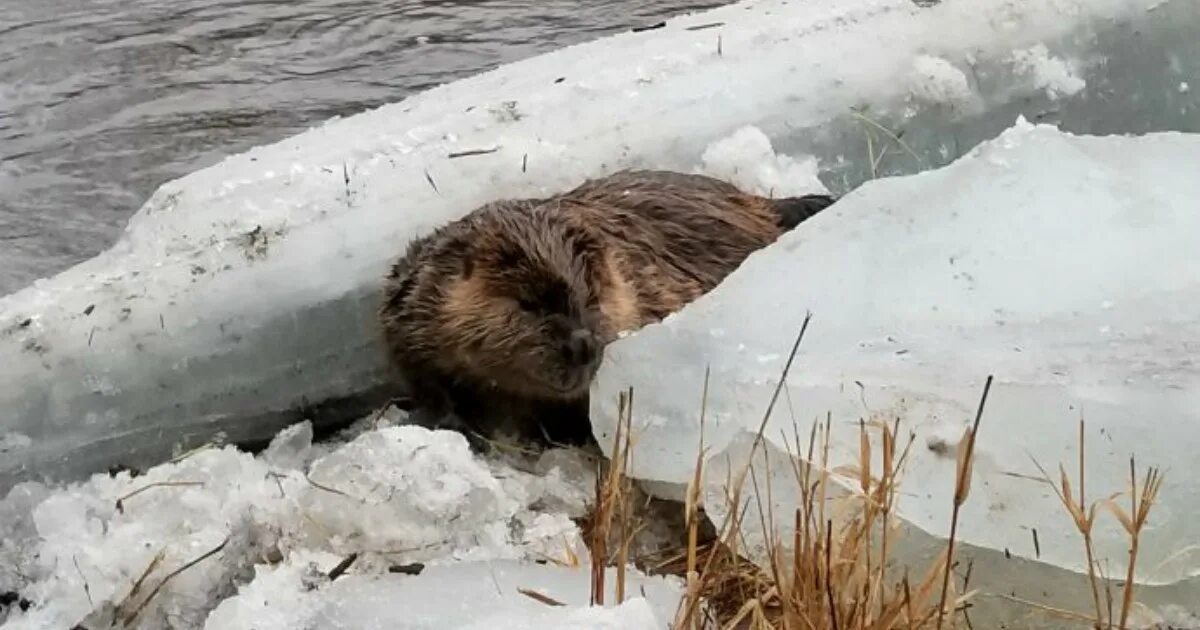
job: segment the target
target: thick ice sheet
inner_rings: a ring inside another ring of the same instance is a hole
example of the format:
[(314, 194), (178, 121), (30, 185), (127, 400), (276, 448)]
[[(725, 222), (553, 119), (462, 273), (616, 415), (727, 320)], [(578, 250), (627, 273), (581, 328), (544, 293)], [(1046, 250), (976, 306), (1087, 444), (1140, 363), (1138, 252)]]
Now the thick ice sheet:
[[(900, 420), (917, 435), (899, 503), (902, 517), (939, 537), (948, 534), (956, 445), (974, 414), (987, 374), (996, 375), (978, 439), (974, 481), (958, 532), (965, 542), (1074, 569), (1082, 568), (1082, 546), (1068, 516), (1032, 462), (1038, 461), (1058, 482), (1058, 464), (1064, 464), (1078, 487), (1077, 436), (1079, 418), (1086, 418), (1087, 492), (1092, 500), (1127, 489), (1130, 457), (1136, 454), (1140, 476), (1150, 464), (1161, 468), (1167, 479), (1141, 543), (1139, 576), (1150, 583), (1174, 581), (1200, 572), (1199, 535), (1193, 516), (1200, 507), (1200, 487), (1192, 473), (1200, 438), (1200, 370), (1194, 357), (1200, 345), (1200, 211), (1200, 183), (1194, 167), (1200, 157), (1200, 135), (1167, 133), (1136, 137), (1081, 137), (1022, 122), (948, 167), (912, 176), (871, 181), (747, 262), (714, 291), (665, 321), (609, 346), (592, 395), (597, 438), (611, 440), (619, 390), (635, 387), (635, 424), (642, 428), (633, 456), (634, 476), (684, 484), (691, 476), (699, 438), (699, 414), (705, 370), (711, 368), (705, 437), (715, 463), (732, 441), (757, 429), (806, 311), (815, 314), (787, 386), (765, 434), (782, 451), (795, 452), (793, 420), (805, 445), (813, 423), (833, 414), (834, 466), (858, 462), (858, 419)], [(1127, 541), (1116, 519), (1102, 511), (1096, 533), (1097, 552), (1112, 574), (1124, 574)], [(795, 484), (778, 483), (771, 491), (784, 503)]]
[[(659, 30), (625, 34), (517, 63), (253, 150), (163, 186), (133, 218), (125, 235), (108, 253), (0, 301), (0, 492), (21, 479), (47, 474), (75, 478), (119, 461), (146, 466), (224, 431), (231, 441), (266, 439), (282, 427), (306, 417), (320, 425), (359, 416), (383, 397), (383, 355), (371, 324), (379, 278), (408, 240), (493, 198), (553, 193), (620, 166), (696, 168), (708, 146), (753, 123), (802, 169), (808, 154), (818, 157), (824, 180), (837, 191), (852, 187), (873, 172), (908, 172), (944, 163), (1009, 123), (1017, 113), (1064, 121), (1072, 129), (1097, 132), (1195, 128), (1198, 92), (1180, 86), (1200, 84), (1197, 5), (1190, 0), (948, 0), (926, 10), (907, 0), (761, 0), (674, 20)], [(774, 176), (752, 163), (734, 167), (766, 183)], [(903, 148), (876, 125), (904, 132)]]

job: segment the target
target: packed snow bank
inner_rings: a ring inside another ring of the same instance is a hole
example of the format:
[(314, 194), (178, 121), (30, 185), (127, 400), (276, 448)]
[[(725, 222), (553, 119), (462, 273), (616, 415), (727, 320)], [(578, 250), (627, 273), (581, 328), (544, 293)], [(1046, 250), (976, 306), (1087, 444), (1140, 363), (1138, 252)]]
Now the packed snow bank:
[[(1196, 519), (1200, 488), (1192, 472), (1200, 439), (1200, 317), (1199, 178), (1200, 136), (1170, 133), (1133, 137), (1077, 137), (1023, 121), (944, 169), (867, 183), (747, 262), (718, 288), (667, 320), (610, 345), (593, 390), (593, 419), (599, 440), (612, 440), (619, 390), (635, 387), (634, 425), (641, 430), (632, 456), (633, 476), (682, 484), (690, 479), (700, 438), (698, 421), (705, 369), (711, 369), (704, 440), (720, 463), (727, 447), (757, 429), (806, 311), (815, 316), (765, 435), (781, 453), (796, 452), (793, 421), (805, 445), (813, 423), (833, 413), (833, 466), (859, 461), (858, 419), (900, 420), (917, 435), (898, 503), (901, 517), (938, 536), (947, 535), (955, 472), (955, 447), (975, 412), (987, 374), (996, 376), (978, 438), (974, 483), (957, 532), (964, 541), (1078, 570), (1084, 558), (1073, 524), (1032, 461), (1048, 469), (1057, 483), (1060, 462), (1076, 471), (1079, 419), (1087, 419), (1087, 496), (1096, 499), (1127, 489), (1130, 457), (1162, 469), (1167, 478), (1140, 546), (1139, 577), (1164, 583), (1200, 573)], [(1116, 519), (1100, 516), (1095, 543), (1111, 574), (1124, 574), (1128, 541)], [(772, 491), (781, 502), (789, 486), (790, 467)]]
[(841, 192), (875, 173), (909, 172), (945, 163), (1000, 130), (1019, 112), (1090, 133), (1194, 128), (1200, 91), (1178, 89), (1181, 84), (1200, 85), (1198, 18), (1192, 0), (948, 1), (923, 10), (909, 0), (759, 0), (672, 20), (664, 28), (612, 37), (516, 63), (234, 157), (161, 187), (131, 221), (124, 236), (109, 252), (0, 301), (0, 491), (42, 474), (74, 479), (117, 462), (145, 467), (224, 432), (230, 441), (262, 439), (305, 417), (319, 426), (364, 414), (384, 396), (384, 357), (372, 324), (379, 278), (408, 240), (493, 198), (554, 193), (621, 166), (695, 168), (709, 146), (752, 124), (794, 160), (765, 170), (760, 163), (712, 165), (769, 189), (816, 158), (826, 183)]
[[(394, 629), (417, 630), (524, 630), (537, 627), (576, 630), (663, 630), (674, 616), (680, 594), (678, 583), (632, 574), (626, 588), (635, 597), (613, 607), (589, 606), (590, 572), (584, 567), (520, 564), (509, 559), (494, 562), (470, 562), (427, 567), (417, 576), (395, 575), (356, 575), (340, 579), (314, 595), (304, 587), (303, 573), (296, 565), (264, 570), (236, 596), (221, 603), (204, 624), (204, 630), (291, 630), (295, 628), (320, 628), (354, 630)], [(606, 602), (615, 600), (610, 579)], [(537, 600), (540, 595), (558, 604)]]
[[(230, 447), (205, 449), (132, 478), (128, 472), (95, 475), (89, 481), (58, 488), (29, 482), (17, 485), (0, 504), (0, 592), (15, 592), (32, 604), (23, 614), (13, 607), (4, 630), (110, 626), (113, 621), (136, 617), (139, 628), (193, 627), (226, 628), (365, 627), (405, 617), (416, 623), (400, 627), (434, 627), (415, 620), (443, 618), (453, 627), (467, 627), (479, 619), (526, 614), (528, 607), (512, 584), (575, 604), (587, 604), (587, 556), (572, 518), (583, 516), (593, 479), (591, 464), (572, 451), (547, 451), (527, 472), (504, 463), (474, 458), (461, 434), (404, 426), (370, 429), (345, 444), (311, 445), (311, 426), (302, 423), (281, 433), (267, 450), (256, 457)], [(673, 582), (637, 577), (659, 612), (675, 591)], [(604, 618), (627, 620), (633, 628), (648, 616), (643, 604), (600, 614), (594, 627), (605, 627)], [(388, 576), (390, 567), (430, 563), (420, 576)], [(529, 561), (569, 562), (572, 557), (585, 559), (577, 569), (524, 566)], [(329, 573), (352, 554), (358, 554), (346, 575), (331, 581)], [(585, 628), (570, 611), (559, 611), (548, 619)], [(483, 576), (489, 576), (488, 588), (501, 588), (501, 594), (473, 593)], [(446, 600), (471, 595), (452, 607)], [(343, 618), (341, 626), (323, 620)]]

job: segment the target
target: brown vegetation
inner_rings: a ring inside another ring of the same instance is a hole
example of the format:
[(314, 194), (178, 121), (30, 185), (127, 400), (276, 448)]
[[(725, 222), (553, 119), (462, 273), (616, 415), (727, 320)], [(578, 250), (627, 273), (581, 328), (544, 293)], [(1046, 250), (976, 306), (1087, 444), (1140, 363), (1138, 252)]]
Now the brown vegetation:
[[(989, 376), (973, 425), (966, 430), (959, 444), (953, 504), (948, 506), (952, 531), (946, 547), (927, 567), (894, 567), (899, 523), (894, 508), (902, 471), (913, 440), (901, 437), (900, 422), (859, 422), (859, 458), (856, 466), (831, 471), (829, 464), (831, 417), (813, 427), (804, 449), (798, 436), (789, 454), (801, 503), (789, 517), (793, 534), (781, 540), (771, 508), (769, 481), (764, 496), (754, 469), (748, 462), (731, 480), (726, 492), (728, 517), (715, 534), (705, 536), (701, 494), (706, 452), (701, 442), (684, 509), (686, 543), (664, 559), (629, 558), (630, 542), (637, 530), (628, 469), (632, 443), (632, 390), (621, 394), (618, 428), (606, 472), (598, 477), (595, 508), (586, 533), (592, 559), (593, 604), (604, 604), (606, 570), (611, 566), (616, 572), (618, 602), (624, 599), (625, 566), (630, 562), (684, 578), (685, 593), (671, 627), (677, 630), (884, 630), (971, 627), (970, 602), (979, 592), (971, 587), (971, 566), (961, 567), (954, 554), (959, 508), (970, 498), (975, 438), (992, 380)], [(1084, 441), (1081, 421), (1078, 494), (1076, 500), (1069, 477), (1062, 467), (1057, 485), (1043, 472), (1045, 482), (1052, 485), (1082, 536), (1095, 610), (1088, 614), (1038, 607), (1049, 614), (1098, 629), (1127, 628), (1134, 603), (1134, 577), (1139, 540), (1163, 479), (1153, 467), (1139, 480), (1133, 460), (1130, 464), (1130, 512), (1119, 506), (1116, 495), (1087, 504), (1084, 488)], [(1119, 520), (1130, 538), (1130, 562), (1119, 598), (1099, 573), (1091, 536), (1098, 508), (1105, 508)], [(744, 545), (744, 509), (753, 499), (763, 520), (755, 525), (769, 537), (765, 560), (751, 561)], [(762, 445), (762, 432), (805, 332), (801, 330), (757, 435), (755, 449)], [(855, 483), (830, 485), (834, 472)], [(747, 477), (754, 493), (744, 497)], [(700, 416), (702, 437), (705, 409), (703, 403)]]

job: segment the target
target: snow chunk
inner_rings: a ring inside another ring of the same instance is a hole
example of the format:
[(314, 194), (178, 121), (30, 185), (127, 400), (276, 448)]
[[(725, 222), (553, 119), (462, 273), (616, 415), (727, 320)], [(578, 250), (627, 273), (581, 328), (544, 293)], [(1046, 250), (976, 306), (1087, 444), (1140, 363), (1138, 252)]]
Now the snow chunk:
[(965, 74), (953, 64), (945, 59), (921, 54), (913, 60), (911, 85), (914, 96), (930, 102), (962, 105), (974, 102), (976, 97)]
[[(90, 482), (52, 492), (32, 510), (32, 531), (25, 532), (29, 537), (3, 540), (2, 546), (17, 550), (24, 556), (19, 562), (33, 583), (21, 585), (20, 592), (37, 605), (26, 615), (9, 624), (13, 628), (71, 627), (88, 617), (94, 607), (106, 621), (115, 613), (105, 602), (117, 603), (127, 598), (134, 582), (152, 563), (163, 568), (152, 579), (159, 580), (168, 572), (224, 544), (225, 553), (203, 562), (174, 578), (141, 615), (146, 627), (157, 627), (168, 617), (184, 622), (201, 623), (204, 611), (199, 602), (218, 596), (229, 578), (241, 570), (249, 559), (262, 554), (279, 536), (265, 524), (294, 521), (298, 516), (290, 504), (265, 499), (279, 492), (264, 463), (229, 449), (210, 449), (177, 463), (160, 466), (133, 480), (128, 473), (95, 476)], [(145, 597), (145, 587), (136, 595)]]
[(221, 601), (204, 622), (205, 629), (226, 628), (253, 628), (257, 630), (288, 630), (300, 627), (318, 611), (322, 602), (310, 592), (321, 583), (323, 576), (342, 559), (332, 554), (299, 550), (289, 556), (286, 562), (278, 566), (256, 565), (253, 581), (239, 588), (236, 595)]
[(12, 432), (0, 435), (0, 453), (5, 453), (11, 451), (15, 451), (29, 447), (33, 441), (26, 435), (20, 433)]
[(1079, 76), (1073, 64), (1064, 59), (1052, 56), (1045, 44), (1040, 43), (1029, 48), (1012, 52), (1012, 59), (1018, 72), (1030, 77), (1036, 87), (1043, 90), (1053, 98), (1073, 95), (1085, 88), (1086, 82)]
[(335, 548), (382, 549), (399, 540), (409, 547), (440, 545), (458, 549), (480, 544), (482, 538), (496, 545), (504, 544), (506, 521), (519, 509), (516, 501), (503, 493), (502, 488), (483, 463), (473, 458), (463, 435), (448, 431), (431, 432), (412, 425), (366, 433), (337, 451), (315, 462), (308, 476), (314, 482), (306, 493), (326, 492), (327, 500), (313, 500), (309, 515), (337, 534)]
[[(280, 603), (278, 591), (294, 592), (292, 600), (255, 620), (283, 627), (319, 610), (305, 596), (329, 582), (328, 572), (353, 553), (355, 571), (382, 573), (394, 563), (511, 559), (562, 559), (581, 555), (578, 529), (562, 509), (582, 512), (575, 484), (584, 465), (568, 451), (549, 451), (539, 471), (523, 472), (503, 463), (475, 458), (461, 434), (406, 425), (369, 430), (342, 444), (311, 445), (311, 427), (305, 422), (284, 430), (258, 458), (230, 447), (206, 449), (133, 476), (128, 472), (95, 475), (89, 481), (56, 488), (30, 483), (17, 485), (0, 504), (0, 590), (15, 590), (35, 605), (7, 622), (5, 630), (70, 627), (84, 619), (88, 627), (108, 627), (114, 618), (126, 618), (168, 573), (196, 560), (195, 564), (171, 579), (138, 614), (140, 628), (200, 627), (213, 608), (243, 585), (240, 606), (262, 610), (262, 602)], [(145, 572), (142, 587), (133, 587)]]
[[(1169, 472), (1140, 551), (1139, 577), (1149, 583), (1173, 582), (1200, 572), (1200, 558), (1179, 548), (1194, 539), (1198, 489), (1189, 475), (1200, 425), (1200, 370), (1194, 356), (1200, 340), (1200, 251), (1194, 244), (1200, 229), (1200, 183), (1191, 167), (1200, 151), (1200, 136), (1170, 133), (1141, 136), (1074, 136), (1023, 121), (943, 169), (868, 183), (748, 260), (716, 289), (670, 318), (609, 345), (591, 395), (596, 438), (607, 444), (615, 430), (617, 393), (632, 385), (637, 391), (634, 418), (639, 436), (631, 459), (634, 476), (678, 484), (689, 481), (699, 441), (698, 412), (706, 368), (712, 368), (704, 438), (715, 462), (759, 424), (806, 310), (816, 314), (765, 435), (781, 454), (792, 451), (793, 418), (804, 442), (814, 422), (833, 412), (832, 466), (858, 462), (857, 419), (901, 419), (918, 437), (899, 501), (899, 515), (933, 535), (946, 536), (954, 475), (954, 446), (973, 416), (986, 375), (997, 376), (979, 437), (973, 489), (958, 530), (966, 543), (1033, 557), (1029, 529), (1039, 531), (1041, 561), (1072, 570), (1082, 569), (1076, 534), (1055, 496), (1039, 483), (1030, 456), (1049, 469), (1076, 461), (1078, 420), (1088, 420), (1087, 488), (1094, 498), (1125, 489), (1129, 455)], [(1124, 571), (1127, 540), (1116, 521), (1102, 516), (1096, 532), (1097, 550), (1116, 574)]]
[(728, 181), (746, 191), (769, 197), (783, 197), (825, 192), (825, 187), (817, 177), (818, 167), (816, 159), (810, 155), (798, 160), (788, 156), (776, 154), (768, 137), (759, 128), (748, 126), (740, 129), (729, 136), (713, 142), (702, 155), (703, 168), (699, 170), (707, 175)]
[(313, 455), (312, 447), (313, 431), (311, 421), (305, 421), (286, 428), (276, 435), (263, 453), (262, 458), (267, 464), (277, 469), (292, 469), (297, 470), (306, 469)]

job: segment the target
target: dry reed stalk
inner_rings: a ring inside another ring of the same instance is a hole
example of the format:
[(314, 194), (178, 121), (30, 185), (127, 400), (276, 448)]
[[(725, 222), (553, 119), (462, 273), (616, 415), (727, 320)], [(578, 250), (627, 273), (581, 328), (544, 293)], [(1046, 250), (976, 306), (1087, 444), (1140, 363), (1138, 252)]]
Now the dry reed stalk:
[(162, 481), (148, 484), (126, 494), (116, 499), (115, 506), (118, 511), (123, 514), (125, 510), (125, 503), (130, 499), (144, 492), (155, 488), (174, 487), (204, 487), (204, 481)]
[[(759, 630), (864, 630), (933, 629), (949, 614), (962, 614), (975, 591), (957, 592), (948, 577), (954, 566), (953, 537), (917, 583), (906, 572), (895, 584), (887, 584), (887, 567), (894, 542), (890, 527), (895, 518), (894, 504), (901, 471), (913, 444), (912, 434), (901, 452), (898, 423), (859, 423), (859, 466), (846, 469), (856, 500), (851, 518), (836, 510), (829, 511), (829, 447), (831, 423), (828, 414), (825, 423), (812, 426), (805, 463), (793, 456), (793, 470), (801, 500), (792, 517), (794, 529), (790, 538), (790, 561), (783, 562), (784, 549), (768, 518), (765, 527), (771, 552), (764, 569), (743, 558), (739, 551), (743, 521), (741, 490), (734, 484), (726, 495), (731, 507), (718, 540), (707, 548), (708, 561), (700, 565), (702, 551), (689, 536), (687, 552), (681, 556), (689, 581), (676, 629), (718, 628)], [(1080, 484), (1077, 496), (1065, 471), (1060, 467), (1060, 483), (1050, 482), (1084, 536), (1094, 608), (1101, 609), (1100, 584), (1107, 581), (1096, 561), (1090, 534), (1098, 505), (1115, 514), (1130, 537), (1130, 562), (1122, 590), (1119, 627), (1125, 629), (1134, 604), (1134, 576), (1140, 537), (1162, 483), (1162, 475), (1155, 467), (1139, 478), (1134, 461), (1130, 466), (1131, 499), (1128, 509), (1109, 499), (1088, 504), (1083, 478), (1086, 462), (1081, 422)], [(963, 434), (956, 471), (954, 506), (961, 507), (969, 497), (975, 438), (989, 389), (986, 384), (974, 425)], [(1042, 606), (1037, 608), (1071, 621), (1085, 620), (1104, 625), (1102, 611), (1093, 616)], [(688, 514), (697, 516), (699, 470), (689, 486)], [(712, 614), (706, 626), (695, 612), (706, 605)], [(869, 437), (876, 427), (880, 436), (878, 455)], [(879, 546), (871, 547), (871, 531), (880, 527)], [(1108, 623), (1113, 627), (1117, 616), (1109, 603)], [(748, 471), (755, 488), (759, 487), (755, 470)], [(793, 438), (796, 452), (802, 451), (798, 434)], [(1015, 597), (1003, 597), (1009, 601), (1032, 604)], [(760, 514), (772, 514), (760, 506)]]
[[(591, 564), (591, 586), (590, 601), (592, 605), (603, 605), (604, 601), (605, 570), (607, 554), (607, 543), (610, 532), (610, 506), (607, 499), (611, 494), (606, 475), (599, 470), (602, 464), (597, 463), (598, 471), (595, 480), (595, 497), (591, 519), (591, 529), (588, 547)], [(614, 437), (613, 458), (618, 454), (618, 446), (622, 435), (625, 398), (623, 391), (618, 402), (618, 421)]]
[(612, 485), (614, 492), (612, 503), (616, 509), (616, 515), (619, 546), (617, 553), (616, 568), (617, 572), (616, 583), (616, 604), (624, 602), (626, 571), (630, 531), (629, 526), (629, 499), (627, 475), (630, 453), (631, 417), (633, 397), (633, 392), (630, 388), (626, 401), (625, 443), (620, 445), (619, 459), (613, 460), (618, 464), (610, 469)]
[(1064, 467), (1060, 464), (1060, 483), (1056, 486), (1042, 466), (1034, 461), (1044, 480), (1055, 492), (1082, 537), (1094, 610), (1093, 628), (1111, 627), (1112, 614), (1108, 615), (1107, 623), (1100, 601), (1099, 579), (1096, 572), (1094, 553), (1093, 533), (1098, 502), (1088, 506), (1086, 502), (1085, 481), (1085, 422), (1081, 418), (1078, 431), (1079, 447), (1078, 467), (1079, 481), (1079, 496), (1077, 504), (1073, 498), (1070, 479)]
[(530, 589), (518, 588), (516, 592), (548, 606), (557, 607), (565, 606), (565, 604), (539, 592)]
[[(749, 462), (739, 470), (736, 480), (726, 484), (727, 489), (732, 488), (732, 493), (726, 499), (731, 511), (731, 517), (727, 519), (720, 537), (727, 545), (731, 545), (734, 551), (726, 557), (718, 556), (721, 545), (716, 545), (711, 550), (702, 575), (711, 575), (710, 571), (722, 566), (717, 562), (727, 562), (733, 565), (731, 571), (736, 575), (738, 571), (738, 566), (736, 550), (741, 531), (739, 514), (741, 503), (741, 496), (746, 477), (749, 473), (754, 454), (762, 443), (763, 434), (772, 412), (785, 383), (786, 379), (811, 320), (811, 313), (807, 313), (787, 359), (780, 379), (774, 391), (754, 439), (751, 449)], [(684, 607), (686, 620), (694, 623), (694, 615), (701, 601), (695, 598)], [(699, 590), (705, 591), (703, 582)], [(678, 623), (676, 627), (684, 627)]]
[(1148, 519), (1149, 513), (1161, 487), (1162, 477), (1157, 467), (1149, 468), (1142, 484), (1140, 497), (1138, 491), (1138, 481), (1135, 458), (1130, 457), (1130, 478), (1131, 490), (1130, 495), (1132, 516), (1121, 508), (1112, 500), (1106, 501), (1104, 505), (1121, 523), (1130, 539), (1129, 560), (1123, 591), (1119, 626), (1121, 630), (1127, 629), (1128, 617), (1133, 605), (1133, 597), (1135, 586), (1135, 572), (1139, 549), (1141, 533)]
[(618, 420), (607, 472), (598, 471), (595, 489), (595, 502), (592, 513), (588, 547), (591, 558), (591, 605), (605, 605), (606, 570), (610, 560), (609, 544), (616, 532), (616, 558), (611, 560), (616, 565), (615, 594), (619, 604), (625, 599), (626, 569), (629, 559), (629, 547), (637, 530), (631, 523), (633, 517), (631, 504), (632, 486), (628, 473), (629, 460), (632, 452), (632, 403), (633, 389), (621, 393), (618, 402)]
[[(689, 630), (701, 628), (816, 630), (854, 630), (928, 627), (940, 609), (937, 583), (950, 571), (949, 552), (945, 550), (914, 589), (906, 577), (891, 587), (887, 584), (898, 477), (914, 440), (912, 435), (901, 454), (898, 441), (899, 419), (893, 424), (860, 422), (858, 464), (848, 475), (857, 481), (850, 497), (831, 500), (829, 487), (831, 415), (827, 414), (824, 422), (812, 426), (806, 450), (802, 447), (798, 429), (793, 436), (794, 452), (784, 437), (800, 499), (791, 517), (793, 531), (786, 547), (774, 528), (775, 518), (770, 477), (766, 483), (767, 502), (763, 508), (758, 475), (753, 465), (768, 418), (763, 419), (750, 450), (749, 462), (727, 477), (726, 496), (728, 512), (716, 542), (707, 551), (707, 560), (700, 566), (701, 551), (690, 536), (683, 558), (688, 587), (673, 627)], [(743, 547), (743, 494), (747, 475), (751, 480), (768, 554), (763, 568), (745, 559), (739, 550)], [(687, 516), (695, 519), (703, 457), (699, 457), (688, 493)], [(767, 417), (777, 400), (805, 330), (803, 326), (768, 406)], [(953, 596), (949, 586), (944, 589), (952, 610), (958, 610), (966, 597)], [(875, 470), (876, 451), (870, 436), (877, 427), (880, 433), (879, 468)], [(703, 626), (697, 612), (705, 605), (712, 614), (711, 624)], [(960, 483), (969, 484), (968, 471), (960, 464)], [(873, 546), (873, 532), (880, 531), (880, 546)], [(967, 493), (960, 488), (955, 495), (963, 502)]]
[[(977, 434), (994, 377), (988, 375), (972, 426), (966, 429), (958, 448), (950, 532), (946, 545), (915, 582), (906, 566), (898, 580), (888, 581), (897, 524), (895, 505), (901, 474), (916, 438), (914, 433), (900, 449), (900, 422), (859, 421), (858, 466), (830, 468), (831, 414), (811, 427), (806, 450), (793, 420), (794, 436), (783, 439), (800, 499), (790, 518), (793, 528), (786, 546), (776, 530), (770, 476), (766, 481), (767, 504), (764, 509), (754, 458), (807, 324), (806, 319), (752, 445), (746, 465), (726, 472), (726, 515), (714, 542), (701, 546), (697, 534), (705, 457), (703, 422), (707, 407), (708, 370), (701, 407), (701, 444), (684, 506), (688, 533), (687, 548), (676, 556), (674, 569), (657, 568), (686, 577), (686, 589), (672, 626), (679, 630), (934, 630), (961, 614), (968, 627), (972, 625), (965, 609), (976, 591), (971, 588), (971, 565), (967, 570), (960, 593), (949, 576), (954, 569), (959, 514), (970, 493)], [(1103, 506), (1119, 519), (1130, 537), (1130, 561), (1121, 597), (1120, 628), (1124, 630), (1134, 603), (1134, 575), (1141, 534), (1163, 481), (1159, 469), (1151, 468), (1139, 482), (1134, 461), (1130, 463), (1131, 513), (1109, 498), (1088, 506), (1085, 485), (1084, 423), (1080, 421), (1079, 488), (1077, 503), (1065, 470), (1060, 465), (1060, 486), (1044, 475), (1083, 535), (1095, 617), (1044, 606), (1038, 607), (1065, 619), (1103, 622), (1100, 583), (1105, 583), (1109, 628), (1115, 618), (1113, 596), (1095, 552), (1091, 534), (1097, 507)], [(745, 557), (744, 520), (752, 499), (756, 503), (767, 550), (766, 562), (754, 563)], [(829, 484), (832, 473), (846, 477), (849, 496), (832, 499)], [(743, 497), (747, 476), (756, 495), (750, 500)], [(879, 437), (878, 451), (871, 437), (877, 429)], [(1008, 601), (1030, 603), (1011, 595)]]
[[(777, 538), (772, 543), (771, 569), (755, 572), (750, 564), (732, 576), (727, 573), (719, 580), (708, 580), (707, 586), (728, 589), (732, 584), (755, 599), (731, 597), (718, 618), (752, 620), (756, 625), (765, 619), (769, 628), (845, 629), (919, 627), (933, 619), (935, 585), (943, 573), (944, 560), (936, 563), (914, 594), (907, 585), (884, 586), (889, 555), (870, 551), (871, 534), (877, 527), (886, 532), (891, 523), (883, 520), (885, 497), (894, 496), (897, 474), (908, 450), (898, 455), (898, 443), (890, 426), (880, 426), (885, 448), (879, 458), (886, 463), (877, 477), (868, 474), (867, 492), (859, 492), (852, 505), (856, 513), (853, 518), (833, 514), (816, 523), (814, 516), (822, 510), (814, 503), (829, 482), (826, 474), (815, 484), (804, 483), (816, 466), (794, 469), (801, 482), (802, 500), (793, 517), (795, 527), (791, 542), (793, 556), (790, 563), (781, 560), (784, 551)], [(810, 452), (815, 449), (816, 433), (810, 434)], [(863, 462), (855, 476), (868, 469), (869, 462)], [(727, 572), (732, 562), (716, 567)], [(835, 528), (837, 521), (846, 521), (846, 527)], [(869, 553), (872, 560), (869, 569), (864, 561)], [(822, 443), (828, 441), (828, 432), (823, 432)], [(821, 465), (828, 468), (827, 459)]]
[[(1077, 510), (1068, 510), (1076, 521), (1077, 527), (1081, 525), (1085, 526), (1087, 533), (1084, 537), (1085, 543), (1085, 555), (1089, 584), (1091, 590), (1096, 618), (1097, 628), (1103, 623), (1098, 584), (1095, 567), (1094, 548), (1090, 534), (1095, 519), (1095, 506), (1087, 510), (1086, 519), (1082, 519), (1086, 508), (1085, 441), (1085, 420), (1080, 418), (1078, 434), (1079, 446), (1078, 471), (1079, 477), (1079, 495)], [(1067, 481), (1064, 473), (1063, 480)]]
[(974, 459), (974, 448), (976, 436), (993, 378), (990, 374), (986, 381), (973, 426), (967, 430), (959, 446), (952, 514), (946, 564), (943, 577), (941, 599), (939, 604), (936, 628), (940, 630), (943, 622), (950, 573), (954, 564), (954, 549), (960, 509), (969, 495)]
[[(155, 597), (165, 585), (177, 576), (223, 550), (230, 540), (227, 536), (218, 546), (189, 561), (165, 576), (134, 609), (125, 615), (121, 621), (126, 626), (131, 626), (143, 610)], [(151, 565), (157, 565), (157, 559)]]
[(685, 500), (685, 522), (687, 529), (687, 541), (685, 575), (686, 583), (686, 592), (677, 615), (676, 627), (683, 629), (693, 628), (696, 610), (692, 604), (699, 601), (700, 591), (700, 582), (697, 570), (699, 526), (700, 520), (699, 507), (706, 449), (704, 443), (704, 435), (710, 374), (710, 368), (706, 368), (702, 392), (700, 415), (700, 435), (693, 475), (689, 483)]
[[(1130, 489), (1132, 517), (1114, 501), (1121, 493), (1087, 504), (1085, 490), (1085, 423), (1081, 418), (1078, 431), (1079, 449), (1078, 469), (1080, 490), (1077, 504), (1073, 498), (1071, 480), (1063, 466), (1059, 465), (1060, 481), (1057, 485), (1037, 460), (1032, 461), (1042, 475), (1042, 480), (1053, 489), (1073, 521), (1083, 540), (1094, 611), (1090, 619), (1094, 628), (1114, 628), (1114, 600), (1109, 577), (1098, 570), (1099, 562), (1095, 559), (1093, 532), (1098, 507), (1104, 507), (1118, 519), (1130, 540), (1129, 561), (1123, 586), (1118, 627), (1123, 630), (1127, 627), (1128, 616), (1134, 604), (1135, 573), (1141, 534), (1163, 481), (1160, 471), (1155, 466), (1149, 469), (1139, 492), (1135, 460), (1130, 458)], [(1104, 584), (1105, 601), (1103, 605), (1100, 600), (1100, 584)]]
[(123, 618), (133, 605), (133, 601), (141, 592), (145, 581), (163, 560), (165, 556), (165, 549), (161, 549), (151, 560), (131, 586), (128, 592), (116, 606), (114, 616), (114, 618)]

